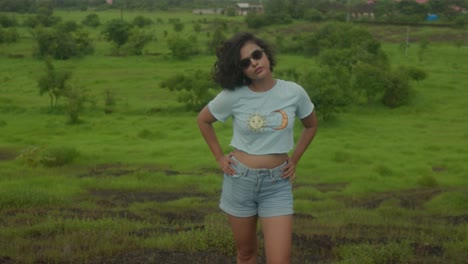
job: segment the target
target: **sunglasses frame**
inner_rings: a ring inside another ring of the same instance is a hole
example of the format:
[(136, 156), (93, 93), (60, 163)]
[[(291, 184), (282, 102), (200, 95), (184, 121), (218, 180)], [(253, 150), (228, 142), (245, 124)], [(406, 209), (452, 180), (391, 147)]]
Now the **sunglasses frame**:
[(239, 67), (242, 69), (247, 69), (251, 64), (251, 59), (258, 60), (262, 59), (264, 54), (264, 50), (262, 49), (256, 49), (258, 50), (254, 50), (249, 57), (242, 59), (239, 62)]

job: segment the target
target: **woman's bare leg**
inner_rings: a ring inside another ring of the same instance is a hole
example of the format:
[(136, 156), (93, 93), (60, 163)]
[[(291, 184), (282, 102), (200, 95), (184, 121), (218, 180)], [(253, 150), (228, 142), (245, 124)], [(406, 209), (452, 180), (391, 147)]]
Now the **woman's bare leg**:
[(257, 216), (247, 217), (241, 217), (229, 216), (229, 220), (233, 234), (235, 242), (237, 253), (237, 264), (257, 264), (257, 246), (258, 248), (256, 231), (257, 229)]
[(292, 215), (284, 215), (286, 216), (271, 217), (261, 218), (265, 247), (265, 251), (267, 262), (269, 264), (289, 264), (290, 262), (292, 242)]

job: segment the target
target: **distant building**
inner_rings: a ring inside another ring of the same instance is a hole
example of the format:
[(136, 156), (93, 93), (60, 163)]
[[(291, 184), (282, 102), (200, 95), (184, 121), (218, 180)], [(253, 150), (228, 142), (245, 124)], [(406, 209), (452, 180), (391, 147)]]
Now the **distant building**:
[(263, 4), (259, 4), (241, 3), (236, 3), (235, 5), (236, 11), (236, 15), (246, 15), (250, 12), (254, 12), (258, 14), (260, 14), (264, 12), (264, 9)]
[(224, 13), (224, 9), (220, 8), (212, 8), (210, 9), (196, 9), (192, 10), (192, 13), (195, 14), (203, 15), (208, 14), (212, 15), (213, 14), (222, 14)]
[(369, 3), (364, 3), (358, 4), (352, 7), (351, 8), (349, 12), (350, 18), (353, 19), (369, 18), (373, 19), (375, 18), (374, 14), (375, 4), (374, 2), (367, 2)]

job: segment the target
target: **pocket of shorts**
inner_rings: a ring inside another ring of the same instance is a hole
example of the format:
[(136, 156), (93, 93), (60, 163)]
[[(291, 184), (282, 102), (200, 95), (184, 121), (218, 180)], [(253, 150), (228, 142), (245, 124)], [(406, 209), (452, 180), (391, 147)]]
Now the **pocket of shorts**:
[(224, 174), (225, 177), (234, 178), (241, 178), (239, 177), (243, 176), (238, 173), (231, 175), (229, 175), (225, 173)]

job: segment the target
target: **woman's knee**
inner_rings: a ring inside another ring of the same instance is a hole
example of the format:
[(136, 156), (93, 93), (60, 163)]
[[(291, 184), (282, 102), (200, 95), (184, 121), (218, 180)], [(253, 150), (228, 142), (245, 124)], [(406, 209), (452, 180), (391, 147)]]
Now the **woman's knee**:
[(244, 261), (248, 261), (256, 258), (257, 256), (257, 248), (255, 247), (244, 247), (242, 248), (238, 248), (237, 251), (237, 255), (238, 259)]

